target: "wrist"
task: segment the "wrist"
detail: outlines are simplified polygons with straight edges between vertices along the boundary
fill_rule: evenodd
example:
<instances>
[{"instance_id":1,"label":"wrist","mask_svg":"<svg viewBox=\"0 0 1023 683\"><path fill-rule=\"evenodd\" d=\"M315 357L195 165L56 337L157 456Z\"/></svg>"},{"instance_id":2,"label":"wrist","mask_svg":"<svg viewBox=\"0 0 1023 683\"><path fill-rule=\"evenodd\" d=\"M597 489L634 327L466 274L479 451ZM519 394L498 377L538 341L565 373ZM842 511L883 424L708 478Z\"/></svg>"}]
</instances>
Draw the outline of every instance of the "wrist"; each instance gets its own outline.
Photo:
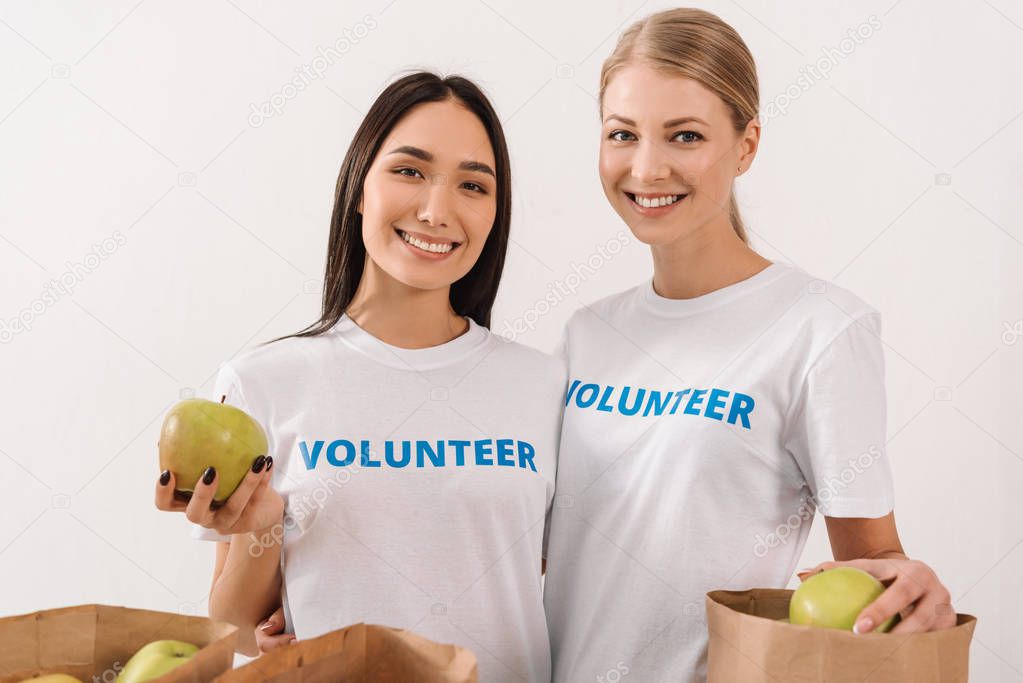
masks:
<instances>
[{"instance_id":1,"label":"wrist","mask_svg":"<svg viewBox=\"0 0 1023 683\"><path fill-rule=\"evenodd\" d=\"M888 559L907 560L909 559L903 552L891 550L893 551L885 551L871 555L868 559Z\"/></svg>"},{"instance_id":2,"label":"wrist","mask_svg":"<svg viewBox=\"0 0 1023 683\"><path fill-rule=\"evenodd\" d=\"M251 548L256 546L266 549L279 546L283 543L284 532L283 515L280 520L264 527L247 532L235 534L239 539L244 544Z\"/></svg>"}]
</instances>

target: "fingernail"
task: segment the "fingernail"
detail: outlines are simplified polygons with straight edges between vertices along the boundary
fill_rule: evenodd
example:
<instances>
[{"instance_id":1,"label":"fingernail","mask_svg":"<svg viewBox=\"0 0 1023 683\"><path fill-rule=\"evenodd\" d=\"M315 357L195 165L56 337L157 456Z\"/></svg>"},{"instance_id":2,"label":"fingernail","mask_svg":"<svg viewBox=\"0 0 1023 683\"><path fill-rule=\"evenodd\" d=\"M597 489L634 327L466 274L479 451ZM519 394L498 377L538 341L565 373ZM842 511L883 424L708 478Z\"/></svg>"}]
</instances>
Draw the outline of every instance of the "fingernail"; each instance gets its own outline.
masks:
<instances>
[{"instance_id":1,"label":"fingernail","mask_svg":"<svg viewBox=\"0 0 1023 683\"><path fill-rule=\"evenodd\" d=\"M264 455L259 455L254 461L252 465L252 473L258 473L262 471L266 463L267 459Z\"/></svg>"},{"instance_id":2,"label":"fingernail","mask_svg":"<svg viewBox=\"0 0 1023 683\"><path fill-rule=\"evenodd\" d=\"M269 619L259 626L260 630L265 631L266 631L271 628L273 624Z\"/></svg>"},{"instance_id":3,"label":"fingernail","mask_svg":"<svg viewBox=\"0 0 1023 683\"><path fill-rule=\"evenodd\" d=\"M211 484L215 478L216 474L215 467L209 466L205 471L202 478L203 483L207 485Z\"/></svg>"},{"instance_id":4,"label":"fingernail","mask_svg":"<svg viewBox=\"0 0 1023 683\"><path fill-rule=\"evenodd\" d=\"M864 618L854 624L853 632L858 635L861 634L868 633L874 628L874 623L872 619L868 618Z\"/></svg>"},{"instance_id":5,"label":"fingernail","mask_svg":"<svg viewBox=\"0 0 1023 683\"><path fill-rule=\"evenodd\" d=\"M169 470L164 470L161 474L159 480L161 486L165 486L169 483L171 474Z\"/></svg>"},{"instance_id":6,"label":"fingernail","mask_svg":"<svg viewBox=\"0 0 1023 683\"><path fill-rule=\"evenodd\" d=\"M273 460L272 456L270 456L266 458L266 466L265 466L267 471L271 470L273 465Z\"/></svg>"}]
</instances>

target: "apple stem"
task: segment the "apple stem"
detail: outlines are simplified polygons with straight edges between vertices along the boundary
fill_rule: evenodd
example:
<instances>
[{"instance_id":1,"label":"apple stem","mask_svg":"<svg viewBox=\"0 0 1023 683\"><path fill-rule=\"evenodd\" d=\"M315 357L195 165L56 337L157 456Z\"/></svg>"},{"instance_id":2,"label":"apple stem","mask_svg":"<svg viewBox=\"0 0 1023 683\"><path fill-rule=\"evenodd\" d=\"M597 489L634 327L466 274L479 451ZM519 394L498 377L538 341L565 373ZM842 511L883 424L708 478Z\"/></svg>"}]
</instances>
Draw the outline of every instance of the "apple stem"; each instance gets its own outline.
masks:
<instances>
[{"instance_id":1,"label":"apple stem","mask_svg":"<svg viewBox=\"0 0 1023 683\"><path fill-rule=\"evenodd\" d=\"M226 398L226 395L222 395L220 403L223 404Z\"/></svg>"}]
</instances>

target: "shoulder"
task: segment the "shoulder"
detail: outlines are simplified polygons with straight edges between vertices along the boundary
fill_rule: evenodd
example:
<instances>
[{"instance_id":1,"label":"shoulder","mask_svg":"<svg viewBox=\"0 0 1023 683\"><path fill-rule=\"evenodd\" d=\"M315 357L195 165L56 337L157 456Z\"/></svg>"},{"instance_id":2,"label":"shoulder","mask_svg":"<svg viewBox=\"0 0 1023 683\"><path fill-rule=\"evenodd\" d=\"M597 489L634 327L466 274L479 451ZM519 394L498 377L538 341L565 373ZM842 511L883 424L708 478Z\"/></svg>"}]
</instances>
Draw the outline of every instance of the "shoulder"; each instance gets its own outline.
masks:
<instances>
[{"instance_id":1,"label":"shoulder","mask_svg":"<svg viewBox=\"0 0 1023 683\"><path fill-rule=\"evenodd\" d=\"M484 360L495 373L506 381L519 386L528 386L535 390L549 391L558 394L563 391L567 378L567 368L563 358L506 338L492 332L491 347Z\"/></svg>"},{"instance_id":2,"label":"shoulder","mask_svg":"<svg viewBox=\"0 0 1023 683\"><path fill-rule=\"evenodd\" d=\"M495 346L493 355L499 357L502 362L511 364L516 370L548 374L564 374L563 361L556 356L519 342L513 341L495 333L491 333L492 341Z\"/></svg>"},{"instance_id":3,"label":"shoulder","mask_svg":"<svg viewBox=\"0 0 1023 683\"><path fill-rule=\"evenodd\" d=\"M302 368L309 368L311 359L329 347L331 331L311 337L288 337L260 344L240 352L222 364L220 368L221 373L237 382L248 384L265 379L272 381L281 378L294 378Z\"/></svg>"},{"instance_id":4,"label":"shoulder","mask_svg":"<svg viewBox=\"0 0 1023 683\"><path fill-rule=\"evenodd\" d=\"M574 330L594 325L604 325L634 310L636 300L645 284L641 284L604 297L590 304L585 305L573 312L566 324L565 329L566 335L570 335Z\"/></svg>"},{"instance_id":5,"label":"shoulder","mask_svg":"<svg viewBox=\"0 0 1023 683\"><path fill-rule=\"evenodd\" d=\"M831 281L820 278L791 266L784 266L785 272L778 282L778 286L784 288L794 302L790 311L793 322L805 327L819 341L826 344L848 329L859 328L879 336L881 329L881 314L877 309L852 291Z\"/></svg>"}]
</instances>

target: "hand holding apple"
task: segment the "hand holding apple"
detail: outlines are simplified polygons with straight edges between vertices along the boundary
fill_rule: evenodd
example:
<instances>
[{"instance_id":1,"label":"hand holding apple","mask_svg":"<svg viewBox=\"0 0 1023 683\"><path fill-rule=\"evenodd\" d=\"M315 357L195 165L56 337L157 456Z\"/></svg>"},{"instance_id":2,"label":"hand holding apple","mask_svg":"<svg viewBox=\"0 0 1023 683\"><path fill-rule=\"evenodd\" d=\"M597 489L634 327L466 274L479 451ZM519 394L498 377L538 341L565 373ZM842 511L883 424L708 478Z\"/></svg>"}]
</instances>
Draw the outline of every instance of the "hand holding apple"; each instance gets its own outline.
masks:
<instances>
[{"instance_id":1,"label":"hand holding apple","mask_svg":"<svg viewBox=\"0 0 1023 683\"><path fill-rule=\"evenodd\" d=\"M156 507L165 511L184 511L189 521L213 530L222 535L242 534L269 528L283 520L284 503L279 493L270 486L270 470L273 464L272 458L260 456L254 462L242 482L226 502L216 509L212 505L219 475L213 467L208 468L206 476L198 482L190 500L186 503L174 497L174 474L167 469L156 483Z\"/></svg>"},{"instance_id":2,"label":"hand holding apple","mask_svg":"<svg viewBox=\"0 0 1023 683\"><path fill-rule=\"evenodd\" d=\"M155 502L157 509L168 511L184 511L188 520L224 535L247 533L268 528L282 521L284 505L281 496L269 485L273 458L265 455L267 446L265 435L257 422L237 408L200 399L191 399L178 403L166 416L159 443L162 472L156 485Z\"/></svg>"},{"instance_id":3,"label":"hand holding apple","mask_svg":"<svg viewBox=\"0 0 1023 683\"><path fill-rule=\"evenodd\" d=\"M174 405L165 416L158 442L160 469L173 472L176 482L174 488L175 496L187 502L196 487L212 465L220 474L213 502L214 507L221 505L240 484L253 461L259 456L267 455L267 439L261 424L244 411L224 402L226 397L222 397L220 403L198 398L183 400Z\"/></svg>"},{"instance_id":4,"label":"hand holding apple","mask_svg":"<svg viewBox=\"0 0 1023 683\"><path fill-rule=\"evenodd\" d=\"M843 566L824 570L807 577L790 598L788 622L793 624L814 626L852 631L858 615L868 605L878 598L885 590L883 584L867 572L856 568ZM873 630L880 632L890 631L894 621L894 616Z\"/></svg>"},{"instance_id":5,"label":"hand holding apple","mask_svg":"<svg viewBox=\"0 0 1023 683\"><path fill-rule=\"evenodd\" d=\"M933 631L956 626L956 613L952 606L950 593L929 566L917 560L891 558L887 559L861 559L839 562L824 562L805 573L800 573L801 580L807 580L811 574L838 567L852 567L863 570L881 582L890 582L886 590L859 613L854 629L856 633L866 633L898 614L903 615L901 620L890 633L907 633Z\"/></svg>"}]
</instances>

